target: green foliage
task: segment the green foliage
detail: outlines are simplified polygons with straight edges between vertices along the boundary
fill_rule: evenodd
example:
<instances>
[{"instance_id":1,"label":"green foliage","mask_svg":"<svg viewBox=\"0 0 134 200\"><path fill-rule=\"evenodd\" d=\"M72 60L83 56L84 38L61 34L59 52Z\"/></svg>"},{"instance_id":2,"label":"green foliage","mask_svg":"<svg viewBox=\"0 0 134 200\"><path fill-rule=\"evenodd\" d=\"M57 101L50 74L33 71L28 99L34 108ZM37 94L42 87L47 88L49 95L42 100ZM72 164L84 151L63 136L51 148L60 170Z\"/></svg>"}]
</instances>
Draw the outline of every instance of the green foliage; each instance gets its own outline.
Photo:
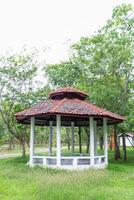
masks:
<instances>
[{"instance_id":1,"label":"green foliage","mask_svg":"<svg viewBox=\"0 0 134 200\"><path fill-rule=\"evenodd\" d=\"M7 137L7 132L2 119L1 118L0 116L0 145L4 143L6 140L8 136Z\"/></svg>"},{"instance_id":2,"label":"green foliage","mask_svg":"<svg viewBox=\"0 0 134 200\"><path fill-rule=\"evenodd\" d=\"M59 64L49 65L45 68L46 72L47 75L50 80L50 82L51 82L53 86L63 87L67 85L69 86L74 85L77 83L77 77L78 79L80 72L81 74L81 67L79 70L78 66L74 65L72 61L67 61L69 62L64 62Z\"/></svg>"},{"instance_id":3,"label":"green foliage","mask_svg":"<svg viewBox=\"0 0 134 200\"><path fill-rule=\"evenodd\" d=\"M37 69L35 57L35 53L29 53L29 55L25 48L21 52L17 53L9 53L6 55L1 57L0 62L0 78L1 76L0 83L0 105L1 107L0 112L3 120L8 130L18 141L22 141L22 137L21 132L25 131L24 130L24 127L20 125L16 124L16 121L14 116L15 112L20 110L27 106L26 103L26 94L30 91L32 91L33 79L36 73Z\"/></svg>"},{"instance_id":4,"label":"green foliage","mask_svg":"<svg viewBox=\"0 0 134 200\"><path fill-rule=\"evenodd\" d=\"M83 90L89 94L89 98L91 102L95 103L99 106L107 108L107 109L122 115L126 116L126 121L122 127L123 130L132 131L134 127L133 126L134 100L134 65L134 26L133 9L131 5L121 4L123 5L118 6L113 10L113 14L112 16L103 27L98 30L95 34L89 37L82 37L78 43L71 45L71 56L68 62L63 62L58 64L52 65L47 66L46 70L50 83L57 87L60 86L71 85Z\"/></svg>"},{"instance_id":5,"label":"green foliage","mask_svg":"<svg viewBox=\"0 0 134 200\"><path fill-rule=\"evenodd\" d=\"M20 124L16 123L15 114L15 113L30 107L30 106L46 99L49 91L49 87L42 85L39 90L38 87L39 82L36 81L37 74L37 70L39 66L38 57L38 51L35 49L28 51L29 50L25 48L18 52L8 52L4 57L3 55L0 59L0 111L1 117L5 126L10 134L14 136L20 143L27 142L28 144L29 140L29 134L27 130L27 126L24 126Z\"/></svg>"}]
</instances>

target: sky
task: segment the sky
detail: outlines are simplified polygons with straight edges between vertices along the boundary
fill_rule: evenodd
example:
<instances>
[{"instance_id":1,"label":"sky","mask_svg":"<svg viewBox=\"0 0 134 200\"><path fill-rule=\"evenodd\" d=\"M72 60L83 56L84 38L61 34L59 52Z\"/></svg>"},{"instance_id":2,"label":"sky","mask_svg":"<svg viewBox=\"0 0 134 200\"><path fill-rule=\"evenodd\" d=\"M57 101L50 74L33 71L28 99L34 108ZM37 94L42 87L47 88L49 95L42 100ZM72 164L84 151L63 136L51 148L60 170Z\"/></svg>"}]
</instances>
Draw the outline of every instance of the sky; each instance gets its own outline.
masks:
<instances>
[{"instance_id":1,"label":"sky","mask_svg":"<svg viewBox=\"0 0 134 200\"><path fill-rule=\"evenodd\" d=\"M106 20L110 17L112 13L112 9L116 6L122 3L131 3L134 7L134 0L0 0L0 51L2 54L9 49L18 49L25 45L29 47L36 47L40 49L43 62L48 64L55 63L68 59L68 53L70 44L79 41L80 37L85 36L89 36L94 33L97 29L105 24Z\"/></svg>"}]
</instances>

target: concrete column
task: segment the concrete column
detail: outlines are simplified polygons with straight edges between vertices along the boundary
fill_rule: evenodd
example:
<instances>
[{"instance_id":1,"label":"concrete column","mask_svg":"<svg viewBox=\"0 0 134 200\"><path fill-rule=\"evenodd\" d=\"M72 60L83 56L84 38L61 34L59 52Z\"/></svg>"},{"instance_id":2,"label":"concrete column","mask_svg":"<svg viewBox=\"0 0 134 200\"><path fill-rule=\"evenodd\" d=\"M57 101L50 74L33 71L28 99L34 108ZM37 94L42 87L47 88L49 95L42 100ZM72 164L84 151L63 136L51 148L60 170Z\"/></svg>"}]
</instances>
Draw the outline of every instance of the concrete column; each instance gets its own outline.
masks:
<instances>
[{"instance_id":1,"label":"concrete column","mask_svg":"<svg viewBox=\"0 0 134 200\"><path fill-rule=\"evenodd\" d=\"M103 118L103 127L104 141L104 154L106 158L105 163L108 164L108 150L107 137L107 119L105 118Z\"/></svg>"},{"instance_id":2,"label":"concrete column","mask_svg":"<svg viewBox=\"0 0 134 200\"><path fill-rule=\"evenodd\" d=\"M54 122L50 121L49 124L50 128L49 137L49 156L51 156L52 152L52 133L53 129L52 124Z\"/></svg>"},{"instance_id":3,"label":"concrete column","mask_svg":"<svg viewBox=\"0 0 134 200\"><path fill-rule=\"evenodd\" d=\"M97 121L94 121L94 155L97 155Z\"/></svg>"},{"instance_id":4,"label":"concrete column","mask_svg":"<svg viewBox=\"0 0 134 200\"><path fill-rule=\"evenodd\" d=\"M33 117L31 117L31 121L30 134L30 167L34 166L33 165L33 161L34 151L34 136L35 122L35 118Z\"/></svg>"},{"instance_id":5,"label":"concrete column","mask_svg":"<svg viewBox=\"0 0 134 200\"><path fill-rule=\"evenodd\" d=\"M56 115L56 119L57 131L57 166L59 167L61 164L61 160L60 162L61 156L61 138L60 134L61 136L60 130L61 132L61 116L60 115Z\"/></svg>"},{"instance_id":6,"label":"concrete column","mask_svg":"<svg viewBox=\"0 0 134 200\"><path fill-rule=\"evenodd\" d=\"M90 163L92 167L94 164L94 128L93 117L90 117Z\"/></svg>"},{"instance_id":7,"label":"concrete column","mask_svg":"<svg viewBox=\"0 0 134 200\"><path fill-rule=\"evenodd\" d=\"M72 138L72 154L74 154L74 122L71 122L71 126Z\"/></svg>"}]
</instances>

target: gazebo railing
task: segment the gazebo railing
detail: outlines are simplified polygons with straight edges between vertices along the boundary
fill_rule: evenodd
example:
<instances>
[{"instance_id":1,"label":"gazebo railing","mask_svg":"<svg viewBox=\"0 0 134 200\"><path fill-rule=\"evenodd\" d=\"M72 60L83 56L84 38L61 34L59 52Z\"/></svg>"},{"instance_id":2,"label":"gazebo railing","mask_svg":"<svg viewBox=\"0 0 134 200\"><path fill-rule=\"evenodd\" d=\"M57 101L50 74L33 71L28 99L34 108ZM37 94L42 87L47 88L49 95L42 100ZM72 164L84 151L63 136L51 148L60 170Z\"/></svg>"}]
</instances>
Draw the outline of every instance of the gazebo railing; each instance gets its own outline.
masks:
<instances>
[{"instance_id":1,"label":"gazebo railing","mask_svg":"<svg viewBox=\"0 0 134 200\"><path fill-rule=\"evenodd\" d=\"M90 157L88 156L81 157L79 156L73 156L71 157L63 156L61 157L60 158L60 163L61 169L63 166L63 168L65 167L66 169L66 166L72 168L86 167L90 167L91 165ZM57 166L57 157L41 156L34 156L33 159L33 164L35 165L39 165L48 167L52 167ZM100 155L102 156L94 156L94 166L98 166L106 164L105 163L106 159L105 155Z\"/></svg>"}]
</instances>

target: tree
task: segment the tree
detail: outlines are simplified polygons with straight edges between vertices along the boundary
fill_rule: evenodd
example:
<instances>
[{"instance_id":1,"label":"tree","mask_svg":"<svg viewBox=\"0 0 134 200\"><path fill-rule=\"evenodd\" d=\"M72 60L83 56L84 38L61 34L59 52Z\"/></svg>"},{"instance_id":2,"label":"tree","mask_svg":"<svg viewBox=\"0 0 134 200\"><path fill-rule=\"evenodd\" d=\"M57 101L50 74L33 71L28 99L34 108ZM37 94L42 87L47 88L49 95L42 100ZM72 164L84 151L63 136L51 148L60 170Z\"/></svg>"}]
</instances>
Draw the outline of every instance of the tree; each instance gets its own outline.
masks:
<instances>
[{"instance_id":1,"label":"tree","mask_svg":"<svg viewBox=\"0 0 134 200\"><path fill-rule=\"evenodd\" d=\"M51 83L53 87L57 86L59 87L63 87L67 85L69 86L74 85L78 82L81 72L81 68L77 68L79 67L73 63L72 60L68 60L70 61L60 63L60 64L47 65L47 68L45 65L45 72L48 78L50 83Z\"/></svg>"},{"instance_id":2,"label":"tree","mask_svg":"<svg viewBox=\"0 0 134 200\"><path fill-rule=\"evenodd\" d=\"M127 109L126 109L129 98L131 98L132 92L131 84L133 81L133 68L134 70L133 62L134 52L133 47L134 43L133 39L134 33L134 19L131 18L132 8L130 5L126 5L122 5L117 7L113 10L113 14L111 19L107 21L106 25L99 30L95 35L90 38L82 38L78 44L72 45L76 53L74 53L76 62L84 68L85 74L87 74L86 79L87 85L89 85L93 92L90 94L93 99L95 99L96 103L107 108L120 114L125 115ZM113 101L114 107L109 104ZM97 95L99 91L100 95Z\"/></svg>"},{"instance_id":3,"label":"tree","mask_svg":"<svg viewBox=\"0 0 134 200\"><path fill-rule=\"evenodd\" d=\"M133 15L134 11L131 5L122 4L122 5L116 7L113 11L112 17L107 21L105 25L101 28L93 35L89 37L82 37L78 43L71 45L71 56L67 62L63 62L55 65L51 65L47 66L46 71L49 80L54 86L73 85L83 90L89 94L90 101L100 106L117 113L126 117L125 124L117 126L116 134L120 131L130 131L134 128L133 124L134 102L134 48L134 19Z\"/></svg>"},{"instance_id":4,"label":"tree","mask_svg":"<svg viewBox=\"0 0 134 200\"><path fill-rule=\"evenodd\" d=\"M15 117L15 113L27 108L31 105L32 105L40 101L40 99L45 99L47 95L41 96L45 93L45 88L43 93L42 90L44 89L37 90L38 88L38 83L36 82L37 70L39 64L37 60L38 56L38 52L35 50L30 51L29 53L27 49L22 49L19 53L14 52L10 52L4 56L1 57L0 62L0 112L2 119L8 130L10 134L16 138L20 143L22 147L22 155L25 156L25 144L29 142L29 136L27 128L27 126L21 125L17 123ZM39 95L40 93L40 98L36 98L38 97L35 95ZM46 90L48 90L47 86Z\"/></svg>"}]
</instances>

